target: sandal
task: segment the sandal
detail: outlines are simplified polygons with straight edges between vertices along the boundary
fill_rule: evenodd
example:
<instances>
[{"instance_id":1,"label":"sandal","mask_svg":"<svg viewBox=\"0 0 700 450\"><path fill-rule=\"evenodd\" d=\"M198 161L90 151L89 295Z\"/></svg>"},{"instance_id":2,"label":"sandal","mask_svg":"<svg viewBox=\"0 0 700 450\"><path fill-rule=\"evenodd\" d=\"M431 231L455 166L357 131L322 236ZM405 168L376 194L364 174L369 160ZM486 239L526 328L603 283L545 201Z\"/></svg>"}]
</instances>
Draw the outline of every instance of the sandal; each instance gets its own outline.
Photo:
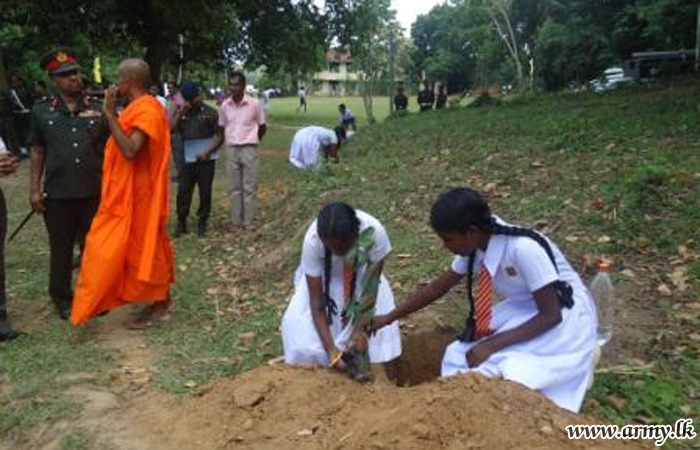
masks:
<instances>
[{"instance_id":1,"label":"sandal","mask_svg":"<svg viewBox=\"0 0 700 450\"><path fill-rule=\"evenodd\" d=\"M125 328L131 330L145 330L156 324L166 322L170 319L170 312L172 309L172 302L168 300L166 305L161 305L160 302L155 304L149 305L142 309L134 321L128 322L124 324Z\"/></svg>"}]
</instances>

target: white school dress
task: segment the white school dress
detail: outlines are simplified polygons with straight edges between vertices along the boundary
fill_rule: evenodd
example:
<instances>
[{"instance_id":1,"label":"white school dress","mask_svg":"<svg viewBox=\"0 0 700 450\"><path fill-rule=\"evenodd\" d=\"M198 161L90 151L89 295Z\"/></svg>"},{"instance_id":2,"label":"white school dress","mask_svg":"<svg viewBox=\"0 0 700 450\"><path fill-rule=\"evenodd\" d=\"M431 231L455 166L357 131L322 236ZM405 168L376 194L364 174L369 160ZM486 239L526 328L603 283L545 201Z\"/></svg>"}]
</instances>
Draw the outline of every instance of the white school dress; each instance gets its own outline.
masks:
<instances>
[{"instance_id":1,"label":"white school dress","mask_svg":"<svg viewBox=\"0 0 700 450\"><path fill-rule=\"evenodd\" d=\"M291 164L298 168L303 169L314 167L321 162L320 154L323 148L338 143L337 136L333 130L317 126L310 126L301 129L294 136L290 149L289 160Z\"/></svg>"},{"instance_id":2,"label":"white school dress","mask_svg":"<svg viewBox=\"0 0 700 450\"><path fill-rule=\"evenodd\" d=\"M465 354L476 344L455 341L446 348L442 364L442 376L448 376L473 371L491 377L497 377L520 383L543 394L559 406L574 412L579 411L593 371L596 342L597 316L595 305L586 287L555 244L548 240L559 270L558 274L544 249L534 240L528 237L491 235L486 252L478 251L474 265L474 280L478 280L478 272L483 260L491 275L493 289L503 300L493 307L491 325L494 334L513 329L535 316L539 310L531 293L559 279L568 282L573 289L574 305L571 309L562 308L562 322L554 328L531 340L507 347L495 353L474 369L469 368ZM468 257L457 256L453 261L451 268L456 274L467 274Z\"/></svg>"},{"instance_id":3,"label":"white school dress","mask_svg":"<svg viewBox=\"0 0 700 450\"><path fill-rule=\"evenodd\" d=\"M294 283L295 289L283 318L281 328L285 362L289 364L311 364L328 365L330 361L312 320L309 294L306 275L317 277L324 275L324 264L325 248L317 232L317 221L313 221L304 238L300 268L296 271ZM343 327L340 315L344 307L343 258L332 256L332 263L330 289L331 296L336 302L338 309L329 328L337 347L342 350L346 350L352 324ZM379 331L369 339L369 358L372 363L383 363L397 358L401 353L401 343L398 321ZM375 244L370 252L372 261L379 261L390 253L391 245L384 227L377 219L362 211L356 210L361 232L372 226L375 231ZM382 275L378 291L375 314L385 314L393 310L395 305L392 290L386 278ZM360 290L365 267L358 269L356 289Z\"/></svg>"}]
</instances>

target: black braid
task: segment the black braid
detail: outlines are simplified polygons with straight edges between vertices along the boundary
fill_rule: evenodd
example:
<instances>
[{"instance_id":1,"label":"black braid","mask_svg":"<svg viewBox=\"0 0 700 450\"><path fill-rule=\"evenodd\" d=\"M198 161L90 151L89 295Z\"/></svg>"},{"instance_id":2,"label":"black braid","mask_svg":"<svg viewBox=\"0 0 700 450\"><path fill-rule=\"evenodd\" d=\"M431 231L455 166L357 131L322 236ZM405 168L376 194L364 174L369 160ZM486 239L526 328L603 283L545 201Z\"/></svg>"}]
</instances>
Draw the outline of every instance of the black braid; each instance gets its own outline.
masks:
<instances>
[{"instance_id":1,"label":"black braid","mask_svg":"<svg viewBox=\"0 0 700 450\"><path fill-rule=\"evenodd\" d=\"M514 236L523 236L531 238L544 248L558 275L559 270L555 260L553 252L549 243L541 234L529 229L511 226L505 226L494 222L493 227L493 233L498 234ZM573 289L569 283L560 279L553 283L554 289L562 307L569 309L573 307L574 303L573 294Z\"/></svg>"},{"instance_id":2,"label":"black braid","mask_svg":"<svg viewBox=\"0 0 700 450\"><path fill-rule=\"evenodd\" d=\"M325 251L324 263L325 277L325 287L322 300L321 309L325 311L328 325L332 324L334 315L338 312L337 304L331 297L330 286L332 267L332 251L325 244L325 239L337 239L354 241L357 237L359 231L360 223L355 211L352 207L344 203L331 203L323 207L317 218L317 231L320 238L324 243Z\"/></svg>"},{"instance_id":3,"label":"black braid","mask_svg":"<svg viewBox=\"0 0 700 450\"><path fill-rule=\"evenodd\" d=\"M332 254L330 249L326 248L325 250L324 263L324 283L325 285L323 295L323 299L320 307L321 311L325 311L327 323L330 326L333 322L333 317L337 312L337 304L330 295L330 286L332 266Z\"/></svg>"},{"instance_id":4,"label":"black braid","mask_svg":"<svg viewBox=\"0 0 700 450\"><path fill-rule=\"evenodd\" d=\"M475 254L473 253L469 256L467 276L467 293L470 309L466 322L465 328L462 334L457 338L464 342L473 342L475 339L476 324L475 317L475 302L472 289L473 283L473 272L475 260Z\"/></svg>"},{"instance_id":5,"label":"black braid","mask_svg":"<svg viewBox=\"0 0 700 450\"><path fill-rule=\"evenodd\" d=\"M540 234L532 230L519 227L501 225L492 220L490 233L499 235L528 237L536 241L545 250L557 273L559 272L552 249L547 240ZM470 307L470 312L466 322L465 330L458 338L465 342L473 342L475 339L475 304L472 291L473 283L473 272L475 256L471 255L469 259L467 275L467 290ZM574 303L573 296L573 290L568 282L561 280L557 280L552 284L555 290L556 295L562 307L569 309L573 307Z\"/></svg>"},{"instance_id":6,"label":"black braid","mask_svg":"<svg viewBox=\"0 0 700 450\"><path fill-rule=\"evenodd\" d=\"M559 272L554 255L548 242L542 235L530 229L513 226L508 226L499 224L494 221L492 227L492 234L506 235L509 236L521 236L528 237L536 241L544 249L555 268L556 271Z\"/></svg>"}]
</instances>

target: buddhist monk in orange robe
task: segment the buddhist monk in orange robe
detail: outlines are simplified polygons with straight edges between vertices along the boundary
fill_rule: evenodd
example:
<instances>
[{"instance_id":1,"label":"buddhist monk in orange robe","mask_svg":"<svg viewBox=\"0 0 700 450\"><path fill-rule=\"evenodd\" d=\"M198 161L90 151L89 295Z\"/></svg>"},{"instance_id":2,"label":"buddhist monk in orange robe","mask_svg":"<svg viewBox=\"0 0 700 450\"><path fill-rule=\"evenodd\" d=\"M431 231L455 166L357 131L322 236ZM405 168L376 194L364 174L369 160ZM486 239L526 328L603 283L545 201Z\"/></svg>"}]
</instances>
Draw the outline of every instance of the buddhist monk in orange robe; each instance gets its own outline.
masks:
<instances>
[{"instance_id":1,"label":"buddhist monk in orange robe","mask_svg":"<svg viewBox=\"0 0 700 450\"><path fill-rule=\"evenodd\" d=\"M70 320L77 326L85 324L89 319L114 308L133 303L148 303L135 322L126 325L130 328L144 328L166 317L171 305L169 290L174 280L174 258L172 246L166 231L169 203L169 179L170 133L165 110L148 92L150 71L146 61L128 58L119 65L118 86L112 86L105 93L104 111L111 133L105 152L100 206L88 234ZM118 117L116 111L117 91L128 99L128 105Z\"/></svg>"}]
</instances>

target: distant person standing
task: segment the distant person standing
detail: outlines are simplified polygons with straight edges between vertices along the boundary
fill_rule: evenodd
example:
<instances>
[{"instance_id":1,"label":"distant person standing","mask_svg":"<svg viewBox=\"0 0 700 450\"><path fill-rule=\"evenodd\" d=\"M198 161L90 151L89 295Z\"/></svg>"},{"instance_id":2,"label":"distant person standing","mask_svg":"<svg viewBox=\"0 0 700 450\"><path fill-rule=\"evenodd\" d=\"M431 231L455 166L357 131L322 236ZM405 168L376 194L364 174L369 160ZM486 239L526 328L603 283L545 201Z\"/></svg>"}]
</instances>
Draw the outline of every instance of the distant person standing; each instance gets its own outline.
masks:
<instances>
[{"instance_id":1,"label":"distant person standing","mask_svg":"<svg viewBox=\"0 0 700 450\"><path fill-rule=\"evenodd\" d=\"M446 93L445 91L445 87L444 85L440 85L438 94L435 106L436 109L444 109L447 103L448 98Z\"/></svg>"},{"instance_id":2,"label":"distant person standing","mask_svg":"<svg viewBox=\"0 0 700 450\"><path fill-rule=\"evenodd\" d=\"M417 97L417 101L419 105L421 112L429 111L433 109L433 105L435 101L435 97L433 91L429 87L429 83L425 82L423 89L419 93Z\"/></svg>"},{"instance_id":3,"label":"distant person standing","mask_svg":"<svg viewBox=\"0 0 700 450\"><path fill-rule=\"evenodd\" d=\"M35 101L39 100L45 97L48 93L46 83L42 80L36 80L32 85L32 94Z\"/></svg>"},{"instance_id":4,"label":"distant person standing","mask_svg":"<svg viewBox=\"0 0 700 450\"><path fill-rule=\"evenodd\" d=\"M269 89L265 89L261 91L260 97L262 101L262 105L265 111L267 111L269 106L270 95L270 91Z\"/></svg>"},{"instance_id":5,"label":"distant person standing","mask_svg":"<svg viewBox=\"0 0 700 450\"><path fill-rule=\"evenodd\" d=\"M297 112L298 112L303 108L304 112L307 112L307 104L306 91L304 87L305 86L301 86L299 90L299 101L300 101L298 109L297 107Z\"/></svg>"},{"instance_id":6,"label":"distant person standing","mask_svg":"<svg viewBox=\"0 0 700 450\"><path fill-rule=\"evenodd\" d=\"M219 157L218 150L223 141L223 131L218 124L218 115L216 110L208 106L203 102L199 85L191 82L183 84L181 92L186 103L183 107L178 109L171 125L171 129L177 130L182 139L182 144L184 151L184 164L178 188L177 199L177 220L176 237L187 233L187 222L195 185L198 187L200 200L198 212L198 236L205 237L208 219L211 211L212 187L214 178L216 161Z\"/></svg>"},{"instance_id":7,"label":"distant person standing","mask_svg":"<svg viewBox=\"0 0 700 450\"><path fill-rule=\"evenodd\" d=\"M30 126L31 109L33 101L31 91L21 77L13 75L9 93L13 109L14 122L21 148L20 151L25 150L28 145Z\"/></svg>"},{"instance_id":8,"label":"distant person standing","mask_svg":"<svg viewBox=\"0 0 700 450\"><path fill-rule=\"evenodd\" d=\"M31 112L31 145L30 202L34 211L43 214L49 237L50 251L49 293L62 319L68 320L73 299L72 282L73 252L76 240L81 241L90 229L100 201L104 148L109 133L103 110L103 102L99 99L85 95L83 82L79 72L80 68L72 51L63 49L49 53L40 61L41 68L47 72L59 95L45 98L36 102Z\"/></svg>"},{"instance_id":9,"label":"distant person standing","mask_svg":"<svg viewBox=\"0 0 700 450\"><path fill-rule=\"evenodd\" d=\"M168 92L166 97L168 101L172 104L176 106L182 106L184 103L184 99L183 99L178 86L177 83L171 81L167 83Z\"/></svg>"},{"instance_id":10,"label":"distant person standing","mask_svg":"<svg viewBox=\"0 0 700 450\"><path fill-rule=\"evenodd\" d=\"M340 117L340 126L347 131L351 128L353 132L356 131L356 120L351 111L345 104L340 104L338 108Z\"/></svg>"},{"instance_id":11,"label":"distant person standing","mask_svg":"<svg viewBox=\"0 0 700 450\"><path fill-rule=\"evenodd\" d=\"M408 97L404 93L404 88L399 86L393 100L395 111L397 115L402 116L407 113L408 101Z\"/></svg>"},{"instance_id":12,"label":"distant person standing","mask_svg":"<svg viewBox=\"0 0 700 450\"><path fill-rule=\"evenodd\" d=\"M165 97L160 95L159 90L158 84L154 83L148 88L150 93L161 105L162 106L167 109L168 107L168 101Z\"/></svg>"},{"instance_id":13,"label":"distant person standing","mask_svg":"<svg viewBox=\"0 0 700 450\"><path fill-rule=\"evenodd\" d=\"M259 157L258 146L266 131L266 122L264 110L258 101L245 93L246 81L245 75L241 72L232 72L229 78L229 87L231 96L223 102L219 111L219 126L224 128L226 155L226 176L230 184L231 202L231 219L234 226L245 227L251 225L255 212L255 195L257 190L259 163Z\"/></svg>"},{"instance_id":14,"label":"distant person standing","mask_svg":"<svg viewBox=\"0 0 700 450\"><path fill-rule=\"evenodd\" d=\"M180 182L180 176L182 172L184 164L184 156L182 146L182 140L177 131L173 131L171 138L171 147L172 157L176 172L176 174L170 178L175 182ZM168 119L171 123L174 118L176 110L183 107L185 102L177 84L171 81L167 83L168 90L166 98L167 102Z\"/></svg>"}]
</instances>

